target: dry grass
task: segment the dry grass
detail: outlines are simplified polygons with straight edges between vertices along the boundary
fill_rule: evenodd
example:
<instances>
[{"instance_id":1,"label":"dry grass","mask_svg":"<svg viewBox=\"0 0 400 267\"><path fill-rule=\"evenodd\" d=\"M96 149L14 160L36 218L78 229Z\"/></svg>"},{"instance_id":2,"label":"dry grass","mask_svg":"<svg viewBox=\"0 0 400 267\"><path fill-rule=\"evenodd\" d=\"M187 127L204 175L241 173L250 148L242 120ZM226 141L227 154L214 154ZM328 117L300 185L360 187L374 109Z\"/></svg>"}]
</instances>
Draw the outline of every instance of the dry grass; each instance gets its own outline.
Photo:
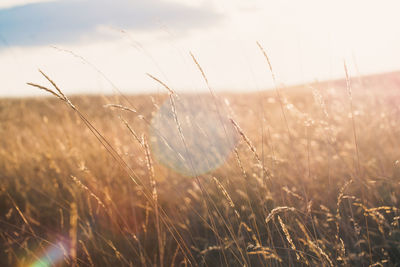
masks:
<instances>
[{"instance_id":1,"label":"dry grass","mask_svg":"<svg viewBox=\"0 0 400 267\"><path fill-rule=\"evenodd\" d=\"M147 142L151 117L164 100L178 103L179 99L170 88L169 95L144 95L121 98L117 96L104 97L84 96L68 98L59 90L50 92L67 104L53 98L29 99L0 99L0 266L50 266L50 262L60 265L99 266L187 266L277 266L300 265L322 266L352 265L393 266L400 261L399 195L400 189L400 109L399 74L393 74L349 80L336 81L255 94L227 94L220 96L229 100L233 125L241 137L237 147L223 166L207 174L186 177L158 164ZM193 56L208 85L204 72ZM169 87L151 76L165 87Z\"/></svg>"}]
</instances>

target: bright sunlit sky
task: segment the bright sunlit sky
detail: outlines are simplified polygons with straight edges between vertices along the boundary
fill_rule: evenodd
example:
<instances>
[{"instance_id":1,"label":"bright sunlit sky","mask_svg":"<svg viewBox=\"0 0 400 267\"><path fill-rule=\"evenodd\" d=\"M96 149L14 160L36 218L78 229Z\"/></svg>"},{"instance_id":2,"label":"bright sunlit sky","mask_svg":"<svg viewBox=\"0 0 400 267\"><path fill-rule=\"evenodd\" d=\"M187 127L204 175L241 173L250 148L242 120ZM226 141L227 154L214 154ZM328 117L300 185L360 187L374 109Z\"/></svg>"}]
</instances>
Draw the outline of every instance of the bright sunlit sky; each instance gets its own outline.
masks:
<instances>
[{"instance_id":1,"label":"bright sunlit sky","mask_svg":"<svg viewBox=\"0 0 400 267\"><path fill-rule=\"evenodd\" d=\"M317 80L331 79L343 76L343 59L347 62L351 75L400 70L400 2L396 0L338 0L334 1L318 0L278 0L118 0L55 0L51 1L25 0L0 0L0 69L1 77L0 96L38 95L43 93L24 84L30 82L46 84L36 69L41 69L54 79L66 93L113 93L110 81L125 93L135 93L163 91L157 83L145 75L150 73L164 81L177 91L205 91L205 85L189 54L190 50L195 55L205 71L213 88L220 91L261 90L272 87L272 80L263 57L256 45L256 40L261 43L269 55L279 82L288 85Z\"/></svg>"}]
</instances>

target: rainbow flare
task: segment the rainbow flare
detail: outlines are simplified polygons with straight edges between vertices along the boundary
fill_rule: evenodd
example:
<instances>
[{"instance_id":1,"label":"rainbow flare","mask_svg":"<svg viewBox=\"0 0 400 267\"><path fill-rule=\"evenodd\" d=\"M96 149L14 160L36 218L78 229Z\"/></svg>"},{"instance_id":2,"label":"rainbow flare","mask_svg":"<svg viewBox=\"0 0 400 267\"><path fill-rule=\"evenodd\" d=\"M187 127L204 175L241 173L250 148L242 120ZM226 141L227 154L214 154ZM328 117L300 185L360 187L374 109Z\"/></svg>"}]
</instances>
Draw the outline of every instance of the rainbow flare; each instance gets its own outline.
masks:
<instances>
[{"instance_id":1,"label":"rainbow flare","mask_svg":"<svg viewBox=\"0 0 400 267\"><path fill-rule=\"evenodd\" d=\"M31 267L49 267L63 259L64 255L65 255L64 251L63 246L60 242L58 245L52 245L52 247L48 249L40 259L28 266Z\"/></svg>"}]
</instances>

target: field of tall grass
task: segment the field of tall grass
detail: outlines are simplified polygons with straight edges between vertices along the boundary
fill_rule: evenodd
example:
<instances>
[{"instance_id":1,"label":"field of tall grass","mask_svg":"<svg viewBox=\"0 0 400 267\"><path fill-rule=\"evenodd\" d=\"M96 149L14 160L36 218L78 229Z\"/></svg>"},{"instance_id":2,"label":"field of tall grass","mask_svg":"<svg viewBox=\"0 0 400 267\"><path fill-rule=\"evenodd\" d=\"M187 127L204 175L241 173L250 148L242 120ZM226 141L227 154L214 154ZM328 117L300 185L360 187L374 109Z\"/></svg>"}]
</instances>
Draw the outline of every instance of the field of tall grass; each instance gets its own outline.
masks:
<instances>
[{"instance_id":1,"label":"field of tall grass","mask_svg":"<svg viewBox=\"0 0 400 267\"><path fill-rule=\"evenodd\" d=\"M49 98L0 99L0 266L400 266L400 73L359 77L287 88L282 86L270 91L241 94L224 94L204 93L194 96L199 100L205 98L218 115L216 120L233 134L235 143L225 158L204 171L188 174L165 164L172 151L155 148L151 122L164 105L171 107L173 134L165 133L170 139L162 141L167 145L173 138L185 142L184 120L179 107L185 97L153 77L165 90L165 94L126 96L66 96L44 78L42 89L49 90ZM176 154L196 156L191 144L187 144L185 152ZM205 147L204 161L208 160L211 147ZM194 114L200 118L204 109L196 108ZM199 139L195 145L208 141Z\"/></svg>"}]
</instances>

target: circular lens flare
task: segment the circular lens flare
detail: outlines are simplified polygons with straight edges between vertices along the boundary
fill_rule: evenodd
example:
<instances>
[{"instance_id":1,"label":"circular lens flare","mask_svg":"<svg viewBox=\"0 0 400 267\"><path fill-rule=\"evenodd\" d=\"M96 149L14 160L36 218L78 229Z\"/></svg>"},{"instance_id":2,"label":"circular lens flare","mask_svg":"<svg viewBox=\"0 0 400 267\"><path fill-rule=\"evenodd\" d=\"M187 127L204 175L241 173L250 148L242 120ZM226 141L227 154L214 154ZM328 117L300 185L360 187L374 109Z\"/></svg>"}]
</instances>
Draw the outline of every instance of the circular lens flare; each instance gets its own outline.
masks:
<instances>
[{"instance_id":1,"label":"circular lens flare","mask_svg":"<svg viewBox=\"0 0 400 267\"><path fill-rule=\"evenodd\" d=\"M206 173L217 168L223 164L235 146L238 140L238 135L230 121L227 115L226 107L222 102L211 96L187 95L178 97L172 96L164 102L154 117L151 122L150 142L153 153L158 161L162 164L182 174L189 176L194 176Z\"/></svg>"}]
</instances>

